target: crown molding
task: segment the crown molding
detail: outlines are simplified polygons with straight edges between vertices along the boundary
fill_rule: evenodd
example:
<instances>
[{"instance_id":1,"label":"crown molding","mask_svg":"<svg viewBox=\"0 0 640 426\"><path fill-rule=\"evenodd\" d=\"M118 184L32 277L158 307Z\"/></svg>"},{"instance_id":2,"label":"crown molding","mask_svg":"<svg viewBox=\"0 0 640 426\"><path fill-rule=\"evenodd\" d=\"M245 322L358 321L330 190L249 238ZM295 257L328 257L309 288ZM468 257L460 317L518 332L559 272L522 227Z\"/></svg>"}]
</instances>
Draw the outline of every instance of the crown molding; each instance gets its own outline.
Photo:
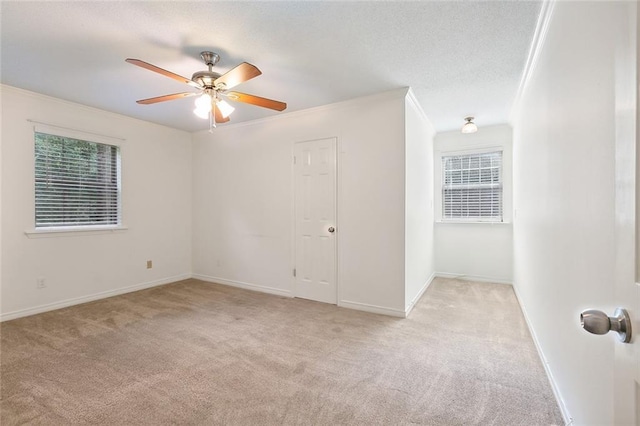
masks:
<instances>
[{"instance_id":1,"label":"crown molding","mask_svg":"<svg viewBox=\"0 0 640 426\"><path fill-rule=\"evenodd\" d=\"M12 92L27 97L40 100L46 100L82 110L91 112L116 119L124 120L139 123L143 123L147 125L156 126L176 132L181 132L188 135L190 132L154 122L133 117L126 115L105 110L55 97L9 85L0 83L0 99L2 98L2 94ZM62 127L62 125L50 124L51 126ZM35 118L29 121L41 121ZM85 131L86 133L90 133L89 131ZM117 138L121 140L125 138Z\"/></svg>"},{"instance_id":2,"label":"crown molding","mask_svg":"<svg viewBox=\"0 0 640 426\"><path fill-rule=\"evenodd\" d=\"M213 133L227 129L234 129L243 127L268 123L284 119L288 119L317 113L322 111L340 109L351 108L363 103L368 103L381 102L387 100L404 98L411 89L408 87L401 87L403 88L394 89L370 95L339 102L306 109L289 112L258 119L231 124L226 124L215 129ZM208 129L191 133L194 135L199 134L209 133Z\"/></svg>"},{"instance_id":3,"label":"crown molding","mask_svg":"<svg viewBox=\"0 0 640 426\"><path fill-rule=\"evenodd\" d=\"M424 111L422 107L416 97L411 87L409 87L407 92L406 99L414 108L423 121L429 126L435 134L435 128L433 124Z\"/></svg>"},{"instance_id":4,"label":"crown molding","mask_svg":"<svg viewBox=\"0 0 640 426\"><path fill-rule=\"evenodd\" d=\"M544 0L542 4L532 42L522 76L513 102L511 108L509 118L509 123L513 122L517 110L531 79L540 56L549 27L555 5L557 0Z\"/></svg>"}]
</instances>

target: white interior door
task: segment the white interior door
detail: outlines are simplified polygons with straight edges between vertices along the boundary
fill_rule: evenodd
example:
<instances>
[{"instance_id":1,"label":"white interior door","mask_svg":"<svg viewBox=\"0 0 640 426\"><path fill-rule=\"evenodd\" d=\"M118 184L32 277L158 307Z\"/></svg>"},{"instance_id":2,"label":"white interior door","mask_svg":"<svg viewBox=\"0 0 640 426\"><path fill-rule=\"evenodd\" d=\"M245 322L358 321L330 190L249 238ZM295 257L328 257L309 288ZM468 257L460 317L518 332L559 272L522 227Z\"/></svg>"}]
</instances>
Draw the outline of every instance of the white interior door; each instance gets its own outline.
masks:
<instances>
[{"instance_id":1,"label":"white interior door","mask_svg":"<svg viewBox=\"0 0 640 426\"><path fill-rule=\"evenodd\" d=\"M640 169L637 165L640 160L640 114L638 110L638 99L640 95L640 85L638 81L638 62L640 47L637 20L632 17L640 17L640 12L635 2L628 2L629 28L621 28L621 32L629 41L630 45L628 51L635 54L619 58L617 62L616 101L616 180L615 184L616 196L616 249L615 296L617 305L628 310L632 323L632 341L628 344L616 342L615 351L614 421L616 425L640 425L640 283L640 250L638 250L640 239Z\"/></svg>"},{"instance_id":2,"label":"white interior door","mask_svg":"<svg viewBox=\"0 0 640 426\"><path fill-rule=\"evenodd\" d=\"M295 229L294 296L333 304L337 302L336 280L336 227L335 218L336 204L335 199L336 189L336 138L300 142L294 144Z\"/></svg>"}]
</instances>

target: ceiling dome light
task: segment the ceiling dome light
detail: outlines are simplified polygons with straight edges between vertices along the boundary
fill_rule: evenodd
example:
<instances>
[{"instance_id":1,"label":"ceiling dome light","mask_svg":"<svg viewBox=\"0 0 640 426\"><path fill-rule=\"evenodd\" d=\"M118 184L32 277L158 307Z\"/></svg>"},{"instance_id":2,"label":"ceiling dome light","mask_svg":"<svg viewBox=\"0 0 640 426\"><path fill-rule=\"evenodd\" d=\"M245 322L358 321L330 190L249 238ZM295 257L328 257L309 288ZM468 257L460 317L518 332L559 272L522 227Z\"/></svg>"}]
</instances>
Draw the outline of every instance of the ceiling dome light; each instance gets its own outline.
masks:
<instances>
[{"instance_id":1,"label":"ceiling dome light","mask_svg":"<svg viewBox=\"0 0 640 426\"><path fill-rule=\"evenodd\" d=\"M461 132L465 134L478 132L477 131L478 129L475 123L473 123L474 117L470 116L465 118L466 123L462 126Z\"/></svg>"},{"instance_id":2,"label":"ceiling dome light","mask_svg":"<svg viewBox=\"0 0 640 426\"><path fill-rule=\"evenodd\" d=\"M464 118L466 122L466 124L465 122L463 127L462 125L462 133L474 133L478 131L478 128L473 121L473 117L466 117Z\"/></svg>"}]
</instances>

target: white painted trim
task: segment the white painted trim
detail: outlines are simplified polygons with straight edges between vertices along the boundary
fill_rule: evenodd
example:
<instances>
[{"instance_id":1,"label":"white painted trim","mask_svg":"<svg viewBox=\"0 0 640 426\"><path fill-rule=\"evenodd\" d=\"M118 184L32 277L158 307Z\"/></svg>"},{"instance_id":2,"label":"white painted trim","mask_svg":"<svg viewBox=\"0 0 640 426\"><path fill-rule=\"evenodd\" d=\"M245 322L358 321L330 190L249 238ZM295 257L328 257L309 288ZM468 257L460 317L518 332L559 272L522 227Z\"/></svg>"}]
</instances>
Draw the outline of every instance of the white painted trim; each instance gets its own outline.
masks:
<instances>
[{"instance_id":1,"label":"white painted trim","mask_svg":"<svg viewBox=\"0 0 640 426\"><path fill-rule=\"evenodd\" d=\"M511 281L500 278L482 276L468 275L460 274L445 272L436 272L435 275L437 277L444 278L457 279L461 279L469 281L483 282L500 284L513 285Z\"/></svg>"},{"instance_id":2,"label":"white painted trim","mask_svg":"<svg viewBox=\"0 0 640 426\"><path fill-rule=\"evenodd\" d=\"M513 287L516 298L520 307L534 343L552 389L553 393L562 415L565 425L571 425L574 420L571 416L565 404L545 356L534 329L521 298L517 286L514 285Z\"/></svg>"},{"instance_id":3,"label":"white painted trim","mask_svg":"<svg viewBox=\"0 0 640 426\"><path fill-rule=\"evenodd\" d=\"M460 224L471 225L499 225L497 226L507 225L511 226L513 222L509 222L501 221L503 222L491 221L466 221L450 219L445 219L447 220L434 221L434 224L439 225L447 225L451 224L456 225Z\"/></svg>"},{"instance_id":4,"label":"white painted trim","mask_svg":"<svg viewBox=\"0 0 640 426\"><path fill-rule=\"evenodd\" d=\"M459 275L448 273L443 273L437 272L434 277L451 278L462 278L466 280L473 281L486 282L511 285L531 335L541 361L552 389L554 396L562 414L565 425L570 425L573 421L562 398L558 387L556 383L538 339L518 291L517 287L510 282L502 280L490 279L486 277Z\"/></svg>"},{"instance_id":5,"label":"white painted trim","mask_svg":"<svg viewBox=\"0 0 640 426\"><path fill-rule=\"evenodd\" d=\"M343 291L340 278L340 238L341 224L339 216L340 208L342 204L342 189L341 185L342 181L342 158L341 154L342 150L342 132L340 132L334 137L336 138L335 167L335 206L334 217L336 232L334 235L336 236L335 253L335 269L336 291L336 299L337 301L341 300Z\"/></svg>"},{"instance_id":6,"label":"white painted trim","mask_svg":"<svg viewBox=\"0 0 640 426\"><path fill-rule=\"evenodd\" d=\"M240 122L229 124L216 128L216 132L242 127L262 124L283 119L293 118L317 113L322 111L354 107L362 103L367 104L375 103L398 98L404 98L409 89L407 86L399 89L395 89L367 96L352 99L330 104L323 105L302 110L298 110L253 120ZM193 132L193 134L202 133L208 133L208 130Z\"/></svg>"},{"instance_id":7,"label":"white painted trim","mask_svg":"<svg viewBox=\"0 0 640 426\"><path fill-rule=\"evenodd\" d=\"M120 143L126 141L126 139L118 136L112 136L85 130L73 128L31 119L27 119L28 122L33 123L34 132L43 133L74 139L78 139L93 142L103 143L112 146L120 146Z\"/></svg>"},{"instance_id":8,"label":"white painted trim","mask_svg":"<svg viewBox=\"0 0 640 426\"><path fill-rule=\"evenodd\" d=\"M102 115L119 119L152 125L175 131L191 134L192 132L145 120L109 111L54 97L5 84L0 84L0 96L3 91L15 92L32 98L44 99L61 104L88 111L100 113ZM36 117L29 120L33 122L39 121ZM116 139L126 140L123 136ZM62 127L63 123L59 125L55 127Z\"/></svg>"},{"instance_id":9,"label":"white painted trim","mask_svg":"<svg viewBox=\"0 0 640 426\"><path fill-rule=\"evenodd\" d=\"M419 292L405 308L405 317L408 317L409 314L426 291L436 277L436 273L432 273L432 275L428 278Z\"/></svg>"},{"instance_id":10,"label":"white painted trim","mask_svg":"<svg viewBox=\"0 0 640 426\"><path fill-rule=\"evenodd\" d=\"M405 318L405 313L403 310L395 309L373 305L357 302L342 300L338 302L338 306L340 307L362 311L396 317Z\"/></svg>"},{"instance_id":11,"label":"white painted trim","mask_svg":"<svg viewBox=\"0 0 640 426\"><path fill-rule=\"evenodd\" d=\"M192 274L191 277L202 281L219 284L260 292L282 296L287 297L293 297L292 291L255 284L232 280L200 274Z\"/></svg>"},{"instance_id":12,"label":"white painted trim","mask_svg":"<svg viewBox=\"0 0 640 426\"><path fill-rule=\"evenodd\" d=\"M409 87L406 97L406 99L409 103L416 111L423 121L425 121L432 131L434 130L433 124L424 111L422 107L415 96L413 90Z\"/></svg>"},{"instance_id":13,"label":"white painted trim","mask_svg":"<svg viewBox=\"0 0 640 426\"><path fill-rule=\"evenodd\" d=\"M540 54L542 50L553 12L556 0L544 0L541 8L533 38L523 73L510 110L509 123L513 122L517 109L529 83L538 61Z\"/></svg>"},{"instance_id":14,"label":"white painted trim","mask_svg":"<svg viewBox=\"0 0 640 426\"><path fill-rule=\"evenodd\" d=\"M469 145L460 147L453 149L434 149L434 176L434 222L438 224L445 223L459 224L464 223L468 223L472 224L483 223L497 224L504 223L511 223L513 216L512 212L513 198L513 166L512 141L511 136L509 142L482 144ZM447 156L458 155L468 155L492 153L493 152L500 152L502 160L501 171L502 195L502 217L500 221L494 220L490 218L483 220L476 218L470 220L458 219L443 219L443 194L442 187L443 171L442 158ZM503 128L506 125L498 125Z\"/></svg>"},{"instance_id":15,"label":"white painted trim","mask_svg":"<svg viewBox=\"0 0 640 426\"><path fill-rule=\"evenodd\" d=\"M290 273L291 271L289 286L292 297L295 297L297 277L292 273L295 269L297 275L296 256L295 250L296 246L295 224L296 226L295 209L295 192L296 188L295 183L295 173L296 173L294 160L295 156L295 145L296 141L291 141L290 155L292 160L290 164L290 189L291 193L290 202L291 222L290 227L290 248L291 246L290 255Z\"/></svg>"},{"instance_id":16,"label":"white painted trim","mask_svg":"<svg viewBox=\"0 0 640 426\"><path fill-rule=\"evenodd\" d=\"M145 282L113 290L110 290L94 294L38 306L2 314L0 316L0 322L10 320L42 313L67 307L107 298L119 295L175 282L191 278L191 273L186 273L153 281Z\"/></svg>"},{"instance_id":17,"label":"white painted trim","mask_svg":"<svg viewBox=\"0 0 640 426\"><path fill-rule=\"evenodd\" d=\"M129 229L125 226L118 225L116 226L74 226L36 228L23 231L30 238L47 238L58 237L81 236L94 235L112 233L121 233Z\"/></svg>"},{"instance_id":18,"label":"white painted trim","mask_svg":"<svg viewBox=\"0 0 640 426\"><path fill-rule=\"evenodd\" d=\"M370 95L306 109L293 111L253 120L227 124L216 128L216 132L241 127L260 124L277 120L313 114L327 110L348 108L356 106L361 103L371 103L380 102L385 100L405 97L410 88L408 86ZM154 122L125 115L73 102L12 86L5 84L0 84L0 97L3 91L14 92L34 98L45 99L61 104L68 105L85 110L99 113L114 118L143 123L190 134L206 133L210 130L188 131L183 129L172 127ZM31 121L40 121L36 118L32 118ZM126 140L125 136L116 138ZM61 127L65 124L60 124L55 127Z\"/></svg>"}]
</instances>

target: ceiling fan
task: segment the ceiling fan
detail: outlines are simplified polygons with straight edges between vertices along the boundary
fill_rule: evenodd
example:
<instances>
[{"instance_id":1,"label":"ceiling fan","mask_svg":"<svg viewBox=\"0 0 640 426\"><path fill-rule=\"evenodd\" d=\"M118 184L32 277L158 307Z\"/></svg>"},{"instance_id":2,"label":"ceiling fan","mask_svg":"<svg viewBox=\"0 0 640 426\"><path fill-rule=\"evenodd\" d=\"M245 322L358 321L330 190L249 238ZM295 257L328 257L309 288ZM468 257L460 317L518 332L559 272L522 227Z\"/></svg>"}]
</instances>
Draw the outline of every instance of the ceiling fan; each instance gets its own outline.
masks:
<instances>
[{"instance_id":1,"label":"ceiling fan","mask_svg":"<svg viewBox=\"0 0 640 426\"><path fill-rule=\"evenodd\" d=\"M228 90L242 83L260 75L261 71L254 65L244 62L222 75L211 70L219 62L220 58L218 54L208 51L204 51L199 55L208 67L208 71L200 71L193 73L191 80L138 59L129 58L125 61L189 85L201 92L183 92L140 100L136 103L146 105L188 97L200 95L196 101L196 108L194 112L198 117L210 119L210 131L219 123L229 122L229 116L235 109L222 98L234 101L246 103L283 112L286 107L286 103L257 96Z\"/></svg>"}]
</instances>

